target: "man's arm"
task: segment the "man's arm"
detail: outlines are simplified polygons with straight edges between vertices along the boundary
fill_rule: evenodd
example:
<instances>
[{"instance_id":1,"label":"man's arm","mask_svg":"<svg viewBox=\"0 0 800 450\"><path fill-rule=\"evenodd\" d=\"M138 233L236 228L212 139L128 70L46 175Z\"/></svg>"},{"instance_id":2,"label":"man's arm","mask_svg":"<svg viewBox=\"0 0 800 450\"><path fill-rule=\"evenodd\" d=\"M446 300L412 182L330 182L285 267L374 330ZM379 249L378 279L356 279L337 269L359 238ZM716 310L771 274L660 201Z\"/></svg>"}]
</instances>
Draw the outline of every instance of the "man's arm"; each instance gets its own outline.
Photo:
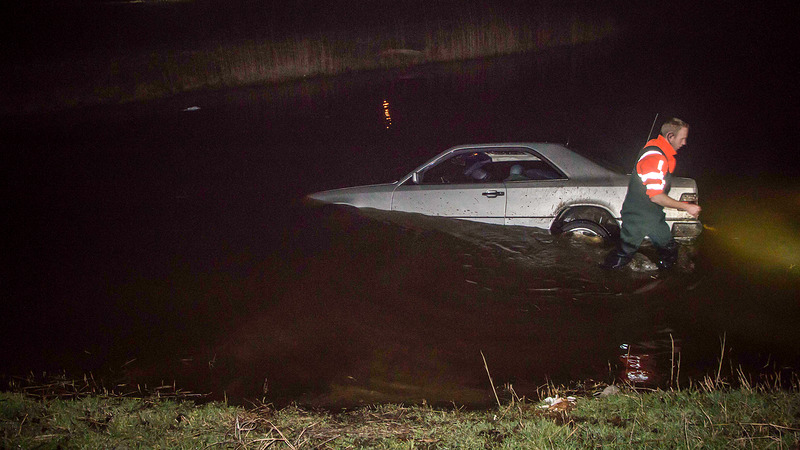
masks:
<instances>
[{"instance_id":1,"label":"man's arm","mask_svg":"<svg viewBox=\"0 0 800 450\"><path fill-rule=\"evenodd\" d=\"M701 209L699 205L675 200L664 193L660 193L650 198L651 201L661 206L685 211L695 218L699 216Z\"/></svg>"}]
</instances>

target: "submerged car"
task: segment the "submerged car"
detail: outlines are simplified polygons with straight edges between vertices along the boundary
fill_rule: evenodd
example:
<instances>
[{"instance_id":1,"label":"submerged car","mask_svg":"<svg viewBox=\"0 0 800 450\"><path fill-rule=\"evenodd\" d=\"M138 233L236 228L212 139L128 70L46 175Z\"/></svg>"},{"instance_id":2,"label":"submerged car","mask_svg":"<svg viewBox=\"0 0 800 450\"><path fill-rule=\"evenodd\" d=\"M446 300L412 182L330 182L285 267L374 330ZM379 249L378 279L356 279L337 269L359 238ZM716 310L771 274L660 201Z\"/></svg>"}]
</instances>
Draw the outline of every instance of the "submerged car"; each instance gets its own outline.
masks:
<instances>
[{"instance_id":1,"label":"submerged car","mask_svg":"<svg viewBox=\"0 0 800 450\"><path fill-rule=\"evenodd\" d=\"M336 189L310 194L308 198L326 203L348 205L355 207L407 212L497 224L544 228L555 234L568 232L608 238L618 236L621 223L620 214L630 175L623 175L601 165L559 144L547 143L502 143L456 146L443 152L394 183ZM698 236L702 229L701 223L684 211L666 208L666 219L675 237L690 238ZM698 197L697 186L693 179L673 177L669 196L682 201L696 202Z\"/></svg>"}]
</instances>

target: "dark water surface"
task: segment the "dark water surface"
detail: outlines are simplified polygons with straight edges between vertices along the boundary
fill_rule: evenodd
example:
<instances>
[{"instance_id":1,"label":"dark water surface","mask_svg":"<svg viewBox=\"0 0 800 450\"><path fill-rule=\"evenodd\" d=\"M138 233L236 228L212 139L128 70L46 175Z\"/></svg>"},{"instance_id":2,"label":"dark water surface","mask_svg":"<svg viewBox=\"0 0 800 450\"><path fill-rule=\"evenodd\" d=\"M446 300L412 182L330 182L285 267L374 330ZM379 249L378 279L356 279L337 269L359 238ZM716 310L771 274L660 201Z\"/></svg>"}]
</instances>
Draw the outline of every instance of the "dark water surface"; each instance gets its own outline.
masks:
<instances>
[{"instance_id":1,"label":"dark water surface","mask_svg":"<svg viewBox=\"0 0 800 450\"><path fill-rule=\"evenodd\" d=\"M653 74L650 56L621 42L530 55L215 92L180 95L167 100L121 106L87 108L48 115L3 118L3 173L6 181L1 372L7 375L64 370L77 376L89 371L119 383L169 384L238 401L255 398L330 406L390 401L487 405L494 402L481 355L483 351L496 384L510 383L519 395L532 395L547 379L557 383L588 379L611 382L623 372L622 356L648 359L650 383L668 383L672 346L680 356L681 384L717 370L721 337L725 339L725 375L741 366L746 373L792 373L799 365L800 205L796 164L785 164L789 119L759 115L738 129L743 113L788 106L775 83L737 91L739 101L730 100L728 87L747 82L752 72L733 74L712 55L696 49L690 71ZM631 270L607 274L596 267L608 248L593 242L553 236L531 229L483 225L403 214L320 207L303 203L303 196L316 190L394 180L449 146L471 142L558 141L626 167L644 141L655 114L680 116L692 124L689 147L679 155L679 174L697 179L706 231L698 241L682 248L680 269L668 274Z\"/></svg>"}]
</instances>

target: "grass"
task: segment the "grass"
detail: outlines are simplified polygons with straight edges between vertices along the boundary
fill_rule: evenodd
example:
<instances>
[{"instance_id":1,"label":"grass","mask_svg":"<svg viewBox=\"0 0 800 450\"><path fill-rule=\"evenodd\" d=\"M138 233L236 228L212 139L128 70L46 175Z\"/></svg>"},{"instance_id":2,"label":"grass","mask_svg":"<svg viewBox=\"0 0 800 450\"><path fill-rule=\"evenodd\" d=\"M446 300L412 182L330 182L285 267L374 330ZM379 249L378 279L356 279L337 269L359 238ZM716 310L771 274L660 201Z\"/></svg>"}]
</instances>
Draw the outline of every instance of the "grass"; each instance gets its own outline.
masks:
<instances>
[{"instance_id":1,"label":"grass","mask_svg":"<svg viewBox=\"0 0 800 450\"><path fill-rule=\"evenodd\" d=\"M438 62L462 60L538 50L601 40L612 35L616 29L612 18L586 12L553 13L544 10L539 17L513 16L507 13L488 14L465 11L456 16L417 24L400 24L373 29L312 32L278 40L255 40L221 41L199 45L193 49L164 48L130 54L68 56L59 61L30 61L5 66L2 75L11 85L2 98L2 112L32 111L70 107L84 104L113 103L156 98L193 90L278 82L316 76Z\"/></svg>"},{"instance_id":2,"label":"grass","mask_svg":"<svg viewBox=\"0 0 800 450\"><path fill-rule=\"evenodd\" d=\"M733 390L716 379L679 391L622 389L618 394L601 398L594 395L603 386L597 385L579 393L545 385L540 395L559 396L575 395L577 399L548 406L515 396L495 409L471 411L456 407L442 409L428 406L378 405L337 412L315 411L293 406L275 409L268 405L230 406L219 402L199 404L190 399L152 395L134 398L95 391L76 396L74 388L66 398L40 389L0 393L0 448L240 448L244 449L283 448L584 448L596 447L677 448L796 448L800 443L800 380L795 379L788 390L766 385L745 385Z\"/></svg>"}]
</instances>

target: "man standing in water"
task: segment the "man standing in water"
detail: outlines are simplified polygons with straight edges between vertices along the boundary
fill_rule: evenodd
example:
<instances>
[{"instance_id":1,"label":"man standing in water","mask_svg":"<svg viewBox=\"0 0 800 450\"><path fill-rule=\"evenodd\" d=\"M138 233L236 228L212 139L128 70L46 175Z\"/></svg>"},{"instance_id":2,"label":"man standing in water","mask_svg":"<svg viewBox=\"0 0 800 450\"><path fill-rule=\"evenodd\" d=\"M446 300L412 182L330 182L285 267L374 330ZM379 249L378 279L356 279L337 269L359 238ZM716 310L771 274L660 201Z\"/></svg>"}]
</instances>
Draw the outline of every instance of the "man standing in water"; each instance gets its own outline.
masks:
<instances>
[{"instance_id":1,"label":"man standing in water","mask_svg":"<svg viewBox=\"0 0 800 450\"><path fill-rule=\"evenodd\" d=\"M629 183L627 193L621 210L622 224L620 235L620 242L616 249L607 255L601 267L608 269L621 269L630 262L644 238L648 237L658 252L659 260L657 264L660 270L667 269L673 266L677 260L678 246L665 219L664 207L684 210L697 219L702 208L695 204L678 201L668 196L671 177L676 165L675 155L677 151L686 144L689 128L688 124L677 118L671 118L662 125L659 136L649 141L640 153Z\"/></svg>"}]
</instances>

